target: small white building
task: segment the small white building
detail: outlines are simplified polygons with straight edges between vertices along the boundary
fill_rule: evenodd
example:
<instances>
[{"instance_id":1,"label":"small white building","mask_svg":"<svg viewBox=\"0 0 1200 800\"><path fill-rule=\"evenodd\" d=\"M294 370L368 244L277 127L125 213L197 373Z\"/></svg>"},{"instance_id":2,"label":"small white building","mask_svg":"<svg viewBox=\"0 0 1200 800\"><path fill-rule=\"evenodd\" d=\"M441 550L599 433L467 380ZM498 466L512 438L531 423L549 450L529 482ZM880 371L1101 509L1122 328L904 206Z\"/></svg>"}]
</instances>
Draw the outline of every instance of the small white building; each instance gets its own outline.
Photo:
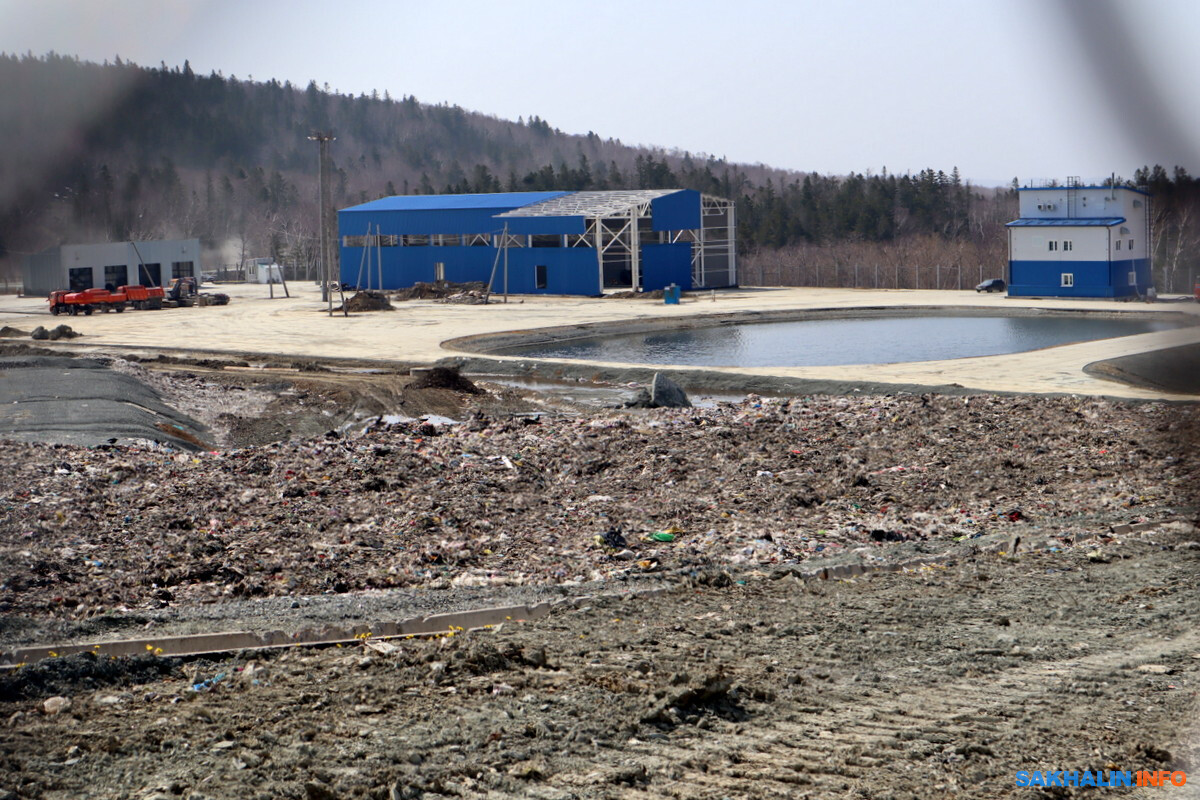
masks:
<instances>
[{"instance_id":1,"label":"small white building","mask_svg":"<svg viewBox=\"0 0 1200 800\"><path fill-rule=\"evenodd\" d=\"M247 259L244 265L245 281L252 283L258 283L262 284L282 282L282 266L276 263L274 259L269 257Z\"/></svg>"},{"instance_id":2,"label":"small white building","mask_svg":"<svg viewBox=\"0 0 1200 800\"><path fill-rule=\"evenodd\" d=\"M23 290L26 295L46 295L55 290L80 291L91 288L115 288L124 285L163 286L176 277L199 277L201 245L198 239L152 241L62 245L25 258L23 268Z\"/></svg>"},{"instance_id":3,"label":"small white building","mask_svg":"<svg viewBox=\"0 0 1200 800\"><path fill-rule=\"evenodd\" d=\"M1069 180L1066 185L1019 189L1019 219L1009 223L1009 264L1008 293L1012 296L1065 296L1114 298L1145 295L1152 286L1150 194L1129 187L1085 186Z\"/></svg>"}]
</instances>

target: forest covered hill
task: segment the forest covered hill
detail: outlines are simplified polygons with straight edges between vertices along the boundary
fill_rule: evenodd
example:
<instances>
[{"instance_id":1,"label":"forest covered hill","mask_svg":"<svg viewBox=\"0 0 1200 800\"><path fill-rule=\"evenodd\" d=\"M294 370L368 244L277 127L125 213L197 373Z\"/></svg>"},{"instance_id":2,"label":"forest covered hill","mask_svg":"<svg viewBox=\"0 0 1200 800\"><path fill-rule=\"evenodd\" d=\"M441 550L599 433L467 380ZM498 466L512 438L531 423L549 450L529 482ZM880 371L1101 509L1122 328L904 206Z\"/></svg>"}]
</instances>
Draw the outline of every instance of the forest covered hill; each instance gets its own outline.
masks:
<instances>
[{"instance_id":1,"label":"forest covered hill","mask_svg":"<svg viewBox=\"0 0 1200 800\"><path fill-rule=\"evenodd\" d=\"M339 208L392 194L687 187L737 201L738 239L746 282L810 283L826 264L824 283L852 262L899 268L920 262L1001 270L1007 245L1003 224L1016 215L1013 187L973 188L957 171L930 168L915 174L818 175L740 164L702 154L632 146L594 133L564 134L536 115L512 122L444 104L427 105L410 96L337 94L312 82L305 87L194 73L189 66L148 68L125 62L97 64L54 54L0 57L0 273L19 275L20 256L62 243L197 236L206 248L206 268L269 254L289 263L310 264L315 257L317 145L307 138L313 131L332 131L332 203ZM1182 170L1139 169L1134 178L1158 192L1163 268L1194 268L1199 183Z\"/></svg>"}]
</instances>

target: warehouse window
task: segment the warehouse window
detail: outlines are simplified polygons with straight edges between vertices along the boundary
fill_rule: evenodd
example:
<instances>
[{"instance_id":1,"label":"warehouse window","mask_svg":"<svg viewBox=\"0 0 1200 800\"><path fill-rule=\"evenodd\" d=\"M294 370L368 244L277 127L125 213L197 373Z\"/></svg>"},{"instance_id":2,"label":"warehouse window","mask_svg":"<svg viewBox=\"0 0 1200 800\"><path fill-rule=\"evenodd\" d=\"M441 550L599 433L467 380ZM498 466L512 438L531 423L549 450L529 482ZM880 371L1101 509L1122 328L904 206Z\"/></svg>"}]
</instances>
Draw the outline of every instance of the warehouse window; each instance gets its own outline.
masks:
<instances>
[{"instance_id":1,"label":"warehouse window","mask_svg":"<svg viewBox=\"0 0 1200 800\"><path fill-rule=\"evenodd\" d=\"M472 234L464 236L464 244L467 246L489 246L491 243L491 238L490 234L482 233L484 234Z\"/></svg>"},{"instance_id":2,"label":"warehouse window","mask_svg":"<svg viewBox=\"0 0 1200 800\"><path fill-rule=\"evenodd\" d=\"M1063 251L1073 251L1073 241L1069 240L1063 240L1062 247Z\"/></svg>"},{"instance_id":3,"label":"warehouse window","mask_svg":"<svg viewBox=\"0 0 1200 800\"><path fill-rule=\"evenodd\" d=\"M1122 241L1118 239L1115 243L1115 250L1120 251L1122 248Z\"/></svg>"},{"instance_id":4,"label":"warehouse window","mask_svg":"<svg viewBox=\"0 0 1200 800\"><path fill-rule=\"evenodd\" d=\"M403 246L425 246L429 245L429 238L427 235L417 234L407 234L403 236Z\"/></svg>"},{"instance_id":5,"label":"warehouse window","mask_svg":"<svg viewBox=\"0 0 1200 800\"><path fill-rule=\"evenodd\" d=\"M434 278L435 282L441 282L445 281L445 262L435 262L434 267Z\"/></svg>"},{"instance_id":6,"label":"warehouse window","mask_svg":"<svg viewBox=\"0 0 1200 800\"><path fill-rule=\"evenodd\" d=\"M70 291L81 291L92 288L92 267L86 267L84 268L73 268L69 270L69 287Z\"/></svg>"},{"instance_id":7,"label":"warehouse window","mask_svg":"<svg viewBox=\"0 0 1200 800\"><path fill-rule=\"evenodd\" d=\"M440 246L459 246L461 242L461 237L457 234L441 234L434 237L435 241L434 243Z\"/></svg>"},{"instance_id":8,"label":"warehouse window","mask_svg":"<svg viewBox=\"0 0 1200 800\"><path fill-rule=\"evenodd\" d=\"M1048 241L1048 251L1057 251L1058 247L1058 242L1054 240Z\"/></svg>"},{"instance_id":9,"label":"warehouse window","mask_svg":"<svg viewBox=\"0 0 1200 800\"><path fill-rule=\"evenodd\" d=\"M194 277L194 262L189 261L183 262L172 262L172 273L173 277Z\"/></svg>"},{"instance_id":10,"label":"warehouse window","mask_svg":"<svg viewBox=\"0 0 1200 800\"><path fill-rule=\"evenodd\" d=\"M531 246L536 248L541 247L562 247L562 235L550 235L542 234L531 236L532 242Z\"/></svg>"},{"instance_id":11,"label":"warehouse window","mask_svg":"<svg viewBox=\"0 0 1200 800\"><path fill-rule=\"evenodd\" d=\"M1132 251L1134 247L1134 241L1133 239L1129 239L1127 243L1127 250Z\"/></svg>"},{"instance_id":12,"label":"warehouse window","mask_svg":"<svg viewBox=\"0 0 1200 800\"><path fill-rule=\"evenodd\" d=\"M384 235L354 236L347 235L342 237L342 246L347 247L394 247L400 245L400 236L394 234Z\"/></svg>"},{"instance_id":13,"label":"warehouse window","mask_svg":"<svg viewBox=\"0 0 1200 800\"><path fill-rule=\"evenodd\" d=\"M547 265L535 265L535 289L546 289L548 285L547 274Z\"/></svg>"},{"instance_id":14,"label":"warehouse window","mask_svg":"<svg viewBox=\"0 0 1200 800\"><path fill-rule=\"evenodd\" d=\"M1060 286L1065 288L1066 287L1074 287L1074 277L1073 273L1061 273L1061 279Z\"/></svg>"},{"instance_id":15,"label":"warehouse window","mask_svg":"<svg viewBox=\"0 0 1200 800\"><path fill-rule=\"evenodd\" d=\"M139 280L136 283L149 286L158 286L162 285L161 276L161 263L146 263L140 265L138 271Z\"/></svg>"},{"instance_id":16,"label":"warehouse window","mask_svg":"<svg viewBox=\"0 0 1200 800\"><path fill-rule=\"evenodd\" d=\"M105 265L104 286L111 291L118 287L128 284L128 267L123 264L121 265Z\"/></svg>"}]
</instances>

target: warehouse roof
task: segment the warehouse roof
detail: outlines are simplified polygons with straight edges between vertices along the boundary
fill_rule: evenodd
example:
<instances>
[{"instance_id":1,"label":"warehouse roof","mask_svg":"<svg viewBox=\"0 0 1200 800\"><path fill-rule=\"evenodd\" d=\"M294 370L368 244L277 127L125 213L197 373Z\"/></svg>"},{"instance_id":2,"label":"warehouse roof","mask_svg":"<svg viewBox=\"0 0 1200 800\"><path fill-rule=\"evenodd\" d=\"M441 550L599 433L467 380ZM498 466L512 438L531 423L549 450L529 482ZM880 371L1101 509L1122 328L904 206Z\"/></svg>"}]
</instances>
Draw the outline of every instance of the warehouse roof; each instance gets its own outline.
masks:
<instances>
[{"instance_id":1,"label":"warehouse roof","mask_svg":"<svg viewBox=\"0 0 1200 800\"><path fill-rule=\"evenodd\" d=\"M586 191L559 193L559 196L522 206L498 215L498 217L576 216L599 217L618 214L633 206L644 204L657 198L676 193L679 189L660 189L656 190L636 190Z\"/></svg>"},{"instance_id":2,"label":"warehouse roof","mask_svg":"<svg viewBox=\"0 0 1200 800\"><path fill-rule=\"evenodd\" d=\"M511 209L552 199L569 193L561 191L546 191L542 192L523 192L476 194L430 195L407 195L387 197L344 209L342 211L398 211L421 210L428 211L466 209Z\"/></svg>"},{"instance_id":3,"label":"warehouse roof","mask_svg":"<svg viewBox=\"0 0 1200 800\"><path fill-rule=\"evenodd\" d=\"M1006 227L1070 227L1091 226L1106 227L1118 225L1126 221L1125 217L1112 217L1108 218L1021 218L1008 223Z\"/></svg>"}]
</instances>

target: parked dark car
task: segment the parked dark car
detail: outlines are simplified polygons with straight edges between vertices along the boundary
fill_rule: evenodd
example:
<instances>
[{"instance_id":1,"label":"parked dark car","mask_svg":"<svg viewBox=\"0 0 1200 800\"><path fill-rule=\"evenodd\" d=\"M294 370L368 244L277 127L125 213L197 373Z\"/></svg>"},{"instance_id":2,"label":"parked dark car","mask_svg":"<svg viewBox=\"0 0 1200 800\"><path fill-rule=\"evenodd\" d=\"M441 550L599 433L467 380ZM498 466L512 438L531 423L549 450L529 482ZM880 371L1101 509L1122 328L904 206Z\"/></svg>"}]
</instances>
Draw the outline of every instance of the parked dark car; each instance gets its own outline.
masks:
<instances>
[{"instance_id":1,"label":"parked dark car","mask_svg":"<svg viewBox=\"0 0 1200 800\"><path fill-rule=\"evenodd\" d=\"M975 288L976 292L1005 292L1007 287L1003 279L994 278L986 280L979 284Z\"/></svg>"}]
</instances>

